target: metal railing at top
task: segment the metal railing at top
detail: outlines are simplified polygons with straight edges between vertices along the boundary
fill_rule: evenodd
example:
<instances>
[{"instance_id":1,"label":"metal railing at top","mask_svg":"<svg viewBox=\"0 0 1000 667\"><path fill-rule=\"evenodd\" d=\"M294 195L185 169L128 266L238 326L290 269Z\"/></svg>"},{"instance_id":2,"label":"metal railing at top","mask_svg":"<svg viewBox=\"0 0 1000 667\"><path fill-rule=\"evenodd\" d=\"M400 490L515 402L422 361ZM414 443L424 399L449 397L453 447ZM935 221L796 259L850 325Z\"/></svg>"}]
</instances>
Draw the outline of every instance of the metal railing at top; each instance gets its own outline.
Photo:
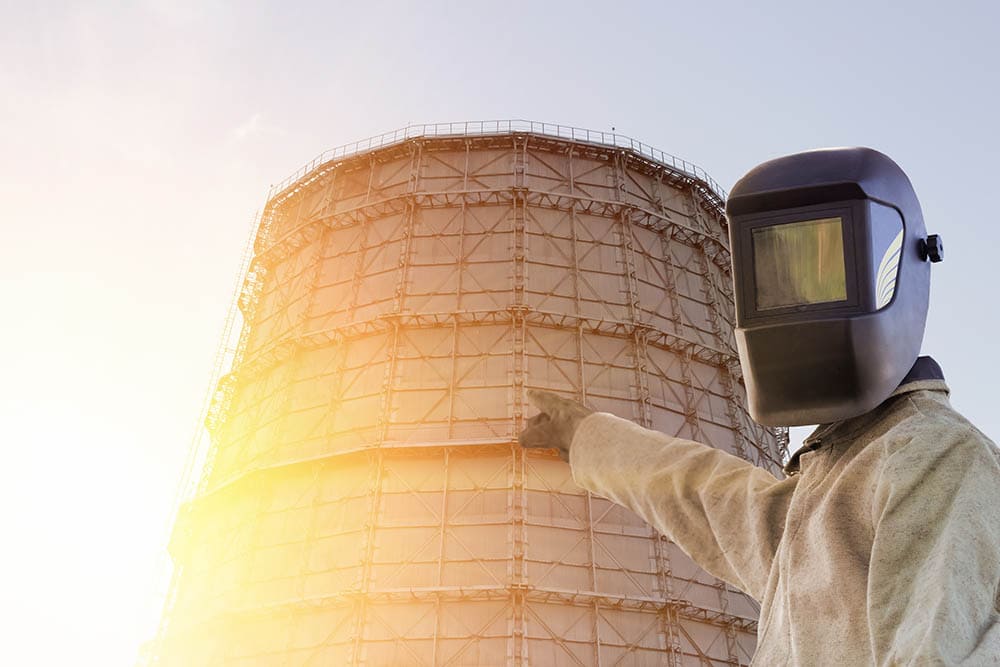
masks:
<instances>
[{"instance_id":1,"label":"metal railing at top","mask_svg":"<svg viewBox=\"0 0 1000 667\"><path fill-rule=\"evenodd\" d=\"M323 152L281 182L272 186L268 194L268 200L323 164L380 148L386 147L419 137L474 136L497 135L524 132L626 149L682 172L706 184L724 202L727 192L699 166L621 134L526 120L487 120L413 125L337 147Z\"/></svg>"}]
</instances>

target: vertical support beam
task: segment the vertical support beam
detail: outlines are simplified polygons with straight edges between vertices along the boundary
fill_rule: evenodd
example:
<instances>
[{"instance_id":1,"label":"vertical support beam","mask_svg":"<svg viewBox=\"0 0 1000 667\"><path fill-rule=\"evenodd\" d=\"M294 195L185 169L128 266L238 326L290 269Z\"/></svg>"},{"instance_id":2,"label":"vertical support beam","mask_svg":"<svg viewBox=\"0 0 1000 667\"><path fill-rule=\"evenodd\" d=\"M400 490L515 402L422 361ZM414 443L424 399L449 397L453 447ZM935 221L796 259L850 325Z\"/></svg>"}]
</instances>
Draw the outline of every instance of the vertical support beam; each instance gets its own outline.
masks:
<instances>
[{"instance_id":1,"label":"vertical support beam","mask_svg":"<svg viewBox=\"0 0 1000 667\"><path fill-rule=\"evenodd\" d=\"M685 406L685 418L689 428L691 437L698 441L704 441L705 439L700 426L700 422L697 410L697 400L693 385L693 375L691 369L691 364L692 354L690 348L686 348L679 354L686 405Z\"/></svg>"},{"instance_id":2,"label":"vertical support beam","mask_svg":"<svg viewBox=\"0 0 1000 667\"><path fill-rule=\"evenodd\" d=\"M512 591L510 600L512 611L510 648L507 652L509 664L515 667L526 667L530 665L526 641L527 614L524 590L516 588Z\"/></svg>"},{"instance_id":3,"label":"vertical support beam","mask_svg":"<svg viewBox=\"0 0 1000 667\"><path fill-rule=\"evenodd\" d=\"M702 200L698 192L693 186L688 186L687 191L688 196L685 200L688 208L688 215L691 221L693 228L703 233L711 234L714 237L717 232L715 225L711 225L706 221L703 208L701 204Z\"/></svg>"},{"instance_id":4,"label":"vertical support beam","mask_svg":"<svg viewBox=\"0 0 1000 667\"><path fill-rule=\"evenodd\" d=\"M680 644L681 629L680 628L680 619L676 608L672 605L667 605L665 609L660 612L661 624L666 630L666 641L667 663L669 667L682 667L684 658L683 650ZM710 664L707 660L705 664Z\"/></svg>"},{"instance_id":5,"label":"vertical support beam","mask_svg":"<svg viewBox=\"0 0 1000 667\"><path fill-rule=\"evenodd\" d=\"M347 308L349 312L348 321L354 320L354 313L358 306L361 284L364 278L364 272L371 221L365 220L359 224L358 245L355 254L353 272L351 278L351 285ZM335 343L338 347L338 358L335 373L335 386L331 393L330 411L339 410L343 400L343 381L348 362L347 350L351 347L349 341L341 335L337 334Z\"/></svg>"},{"instance_id":6,"label":"vertical support beam","mask_svg":"<svg viewBox=\"0 0 1000 667\"><path fill-rule=\"evenodd\" d=\"M418 186L420 163L422 155L422 143L416 142L411 148L411 156L408 191L411 195L406 204L401 234L400 253L397 262L397 276L391 313L398 316L403 311L407 288L413 232L416 214L416 205L412 194ZM392 332L385 375L381 394L382 398L377 433L377 443L380 447L386 440L392 419L393 399L399 351L400 331L399 319L395 317L392 321Z\"/></svg>"},{"instance_id":7,"label":"vertical support beam","mask_svg":"<svg viewBox=\"0 0 1000 667\"><path fill-rule=\"evenodd\" d=\"M362 649L368 604L368 599L371 589L372 564L381 506L382 480L384 465L384 453L381 449L369 454L369 494L370 502L364 528L364 537L359 554L360 560L359 577L354 586L356 605L352 635L354 639L351 660L351 667L360 667L363 663Z\"/></svg>"},{"instance_id":8,"label":"vertical support beam","mask_svg":"<svg viewBox=\"0 0 1000 667\"><path fill-rule=\"evenodd\" d=\"M676 598L673 583L673 575L669 552L669 541L650 527L650 537L656 573L656 590L654 591L669 609L669 604ZM661 612L658 616L660 626L659 630L663 648L667 653L668 664L672 667L679 667L680 663L679 656L680 649L677 629L667 614Z\"/></svg>"},{"instance_id":9,"label":"vertical support beam","mask_svg":"<svg viewBox=\"0 0 1000 667\"><path fill-rule=\"evenodd\" d=\"M463 196L460 212L457 266L458 273L455 291L455 312L462 312L463 277L467 268L465 254L465 234L468 212L466 200ZM457 360L461 333L457 317L453 324L453 340L451 360L451 374L449 386L448 437L454 437L455 405L458 376ZM470 140L466 138L464 142L465 150L464 162L462 174L462 191L468 190L469 167L471 148Z\"/></svg>"},{"instance_id":10,"label":"vertical support beam","mask_svg":"<svg viewBox=\"0 0 1000 667\"><path fill-rule=\"evenodd\" d=\"M349 345L343 336L337 335L332 342L336 357L336 363L331 384L330 397L328 408L331 417L326 421L327 429L324 435L328 442L333 433L332 428L335 422L333 418L342 407L344 394L344 380L348 359L347 352Z\"/></svg>"},{"instance_id":11,"label":"vertical support beam","mask_svg":"<svg viewBox=\"0 0 1000 667\"><path fill-rule=\"evenodd\" d=\"M683 320L678 297L675 270L671 248L672 237L667 229L659 233L664 276L664 285L671 311L669 319L674 329L673 333L683 336Z\"/></svg>"},{"instance_id":12,"label":"vertical support beam","mask_svg":"<svg viewBox=\"0 0 1000 667\"><path fill-rule=\"evenodd\" d=\"M663 168L657 170L655 177L650 179L650 194L652 202L655 204L657 213L666 218L665 208L663 204L661 192L663 185L662 181L664 173Z\"/></svg>"},{"instance_id":13,"label":"vertical support beam","mask_svg":"<svg viewBox=\"0 0 1000 667\"><path fill-rule=\"evenodd\" d=\"M664 269L665 287L671 307L671 319L674 326L675 333L682 336L685 323L679 302L676 275L670 244L673 240L668 238L668 231L660 234L662 260ZM685 397L685 422L689 431L689 437L696 440L703 440L697 413L696 399L693 388L693 379L690 367L691 359L691 350L686 348L677 352L678 360L680 365L683 389Z\"/></svg>"},{"instance_id":14,"label":"vertical support beam","mask_svg":"<svg viewBox=\"0 0 1000 667\"><path fill-rule=\"evenodd\" d=\"M709 261L703 240L695 250L701 279L701 287L705 302L708 307L709 320L711 325L717 348L728 351L733 349L731 338L722 324L722 317L720 300L717 293L723 288L715 278L713 264Z\"/></svg>"},{"instance_id":15,"label":"vertical support beam","mask_svg":"<svg viewBox=\"0 0 1000 667\"><path fill-rule=\"evenodd\" d=\"M414 195L418 190L422 157L422 142L416 142L411 146L410 161L407 190L409 197L406 204L401 235L400 253L397 264L398 268L397 279L394 291L394 296L392 312L397 315L403 311L403 303L408 289L408 277L411 260L411 251L417 207Z\"/></svg>"},{"instance_id":16,"label":"vertical support beam","mask_svg":"<svg viewBox=\"0 0 1000 667\"><path fill-rule=\"evenodd\" d=\"M526 183L527 155L528 137L525 135L514 135L514 160L513 164L514 186L516 190L522 191L526 189Z\"/></svg>"},{"instance_id":17,"label":"vertical support beam","mask_svg":"<svg viewBox=\"0 0 1000 667\"><path fill-rule=\"evenodd\" d=\"M303 282L308 295L306 302L294 327L295 336L301 336L307 333L308 324L311 318L316 299L318 282L325 256L326 249L330 236L330 227L320 226L316 235L315 242L315 252L307 268L303 271L304 277ZM299 252L304 253L308 247L306 244Z\"/></svg>"},{"instance_id":18,"label":"vertical support beam","mask_svg":"<svg viewBox=\"0 0 1000 667\"><path fill-rule=\"evenodd\" d=\"M525 319L526 223L526 203L524 193L524 177L526 161L527 138L514 136L514 175L513 231L513 278L511 311L512 315L513 355L512 363L513 375L513 437L524 428L524 391L526 379L525 349L526 329ZM526 640L527 613L524 592L527 586L526 541L526 492L525 488L526 466L525 451L516 443L512 445L511 516L512 554L511 571L513 631L512 662L516 667L527 665Z\"/></svg>"},{"instance_id":19,"label":"vertical support beam","mask_svg":"<svg viewBox=\"0 0 1000 667\"><path fill-rule=\"evenodd\" d=\"M334 169L330 172L329 179L325 185L324 190L324 194L313 215L314 218L324 218L333 212L328 209L335 203L337 178L341 170L339 167Z\"/></svg>"},{"instance_id":20,"label":"vertical support beam","mask_svg":"<svg viewBox=\"0 0 1000 667\"><path fill-rule=\"evenodd\" d=\"M360 226L361 227L358 244L358 248L356 253L352 278L351 291L349 302L349 308L350 314L347 321L353 321L355 312L359 304L360 288L365 276L365 262L367 258L370 229L373 224L371 220L365 219Z\"/></svg>"},{"instance_id":21,"label":"vertical support beam","mask_svg":"<svg viewBox=\"0 0 1000 667\"><path fill-rule=\"evenodd\" d=\"M586 495L586 504L590 569L590 589L596 596L598 593L598 584L596 566L596 541L594 528L593 495L588 491ZM592 629L594 640L594 663L595 667L601 667L600 603L596 599L593 604Z\"/></svg>"},{"instance_id":22,"label":"vertical support beam","mask_svg":"<svg viewBox=\"0 0 1000 667\"><path fill-rule=\"evenodd\" d=\"M583 314L581 300L581 271L579 261L579 246L576 192L573 158L574 151L572 145L567 149L569 189L574 198L569 212L575 312L577 316L577 324L575 331L577 348L578 390L579 401L587 403L587 391L584 341L582 320ZM596 595L599 588L596 563L597 543L594 527L593 494L585 490L586 516L590 571L590 589ZM592 609L592 624L591 631L594 637L593 654L593 664L597 667L601 667L602 663L601 651L600 614L601 608L599 602L595 600Z\"/></svg>"},{"instance_id":23,"label":"vertical support beam","mask_svg":"<svg viewBox=\"0 0 1000 667\"><path fill-rule=\"evenodd\" d=\"M513 276L511 308L514 343L513 355L514 393L513 400L514 436L523 429L524 412L525 360L525 310L526 256L527 249L526 214L527 205L522 186L515 185L512 210L513 242ZM523 162L526 158L523 150L527 140L515 138L515 160L514 169L515 183L523 183L524 169Z\"/></svg>"},{"instance_id":24,"label":"vertical support beam","mask_svg":"<svg viewBox=\"0 0 1000 667\"><path fill-rule=\"evenodd\" d=\"M711 266L715 266L718 274L718 280L715 284L721 297L718 311L725 328L721 342L722 348L736 357L738 353L735 344L735 338L732 334L735 327L735 299L731 267L728 271L710 261L703 241L701 248L707 263Z\"/></svg>"},{"instance_id":25,"label":"vertical support beam","mask_svg":"<svg viewBox=\"0 0 1000 667\"><path fill-rule=\"evenodd\" d=\"M306 533L303 539L302 561L298 571L296 590L300 599L306 599L307 595L306 588L307 573L309 572L309 546L315 544L317 540L316 532L320 524L320 509L323 504L323 495L324 491L321 481L326 468L325 464L312 466L312 480L308 487L311 491L310 506L310 517ZM290 635L287 650L292 651Z\"/></svg>"},{"instance_id":26,"label":"vertical support beam","mask_svg":"<svg viewBox=\"0 0 1000 667\"><path fill-rule=\"evenodd\" d=\"M457 363L461 329L458 322L458 318L454 318L452 326L452 339L450 379L448 389L449 396L448 421L448 438L454 438L455 434L454 430L455 418L456 393L458 378L458 365Z\"/></svg>"},{"instance_id":27,"label":"vertical support beam","mask_svg":"<svg viewBox=\"0 0 1000 667\"><path fill-rule=\"evenodd\" d=\"M366 204L370 202L373 188L373 182L376 166L375 156L374 153L369 156L369 168L366 191L365 202Z\"/></svg>"},{"instance_id":28,"label":"vertical support beam","mask_svg":"<svg viewBox=\"0 0 1000 667\"><path fill-rule=\"evenodd\" d=\"M398 360L398 349L400 337L400 327L398 319L393 319L388 344L386 366L383 379L380 404L377 422L375 446L381 447L388 438L388 432L392 421L393 399L393 391L395 384L396 369Z\"/></svg>"},{"instance_id":29,"label":"vertical support beam","mask_svg":"<svg viewBox=\"0 0 1000 667\"><path fill-rule=\"evenodd\" d=\"M403 306L408 289L408 281L413 230L415 224L416 206L412 197L407 203L405 208L403 224L401 232L400 253L397 262L397 277L393 297L392 313L397 315L403 312Z\"/></svg>"},{"instance_id":30,"label":"vertical support beam","mask_svg":"<svg viewBox=\"0 0 1000 667\"><path fill-rule=\"evenodd\" d=\"M465 150L465 157L463 171L463 186L462 188L463 192L468 191L469 167L470 162L471 144L470 140L467 137L464 142Z\"/></svg>"},{"instance_id":31,"label":"vertical support beam","mask_svg":"<svg viewBox=\"0 0 1000 667\"><path fill-rule=\"evenodd\" d=\"M527 542L526 536L527 493L525 488L526 468L526 451L517 444L512 445L511 501L510 505L512 547L511 551L510 582L512 613L512 648L513 664L519 667L528 664L526 645L527 604L524 593L529 587L527 575L527 562L526 558Z\"/></svg>"},{"instance_id":32,"label":"vertical support beam","mask_svg":"<svg viewBox=\"0 0 1000 667\"><path fill-rule=\"evenodd\" d=\"M652 428L651 403L648 386L648 355L646 347L645 332L637 328L633 332L632 339L635 358L634 359L637 388L637 399L640 412L639 424L647 428Z\"/></svg>"},{"instance_id":33,"label":"vertical support beam","mask_svg":"<svg viewBox=\"0 0 1000 667\"><path fill-rule=\"evenodd\" d=\"M742 400L736 389L734 374L739 362L734 359L729 362L726 368L720 370L720 379L727 397L727 416L734 433L734 441L735 453L740 457L759 465L761 461L754 461L750 458L749 449L759 449L748 435L742 418L736 405L736 400Z\"/></svg>"},{"instance_id":34,"label":"vertical support beam","mask_svg":"<svg viewBox=\"0 0 1000 667\"><path fill-rule=\"evenodd\" d=\"M737 634L736 630L731 622L726 622L723 630L725 639L728 659L731 664L738 665L739 661ZM719 595L720 610L725 614L729 614L729 608L730 596L733 594L728 585L722 580L717 580L717 588Z\"/></svg>"},{"instance_id":35,"label":"vertical support beam","mask_svg":"<svg viewBox=\"0 0 1000 667\"><path fill-rule=\"evenodd\" d=\"M615 154L613 169L616 196L621 204L616 215L619 231L621 254L624 271L626 305L628 325L631 334L635 389L635 418L638 423L647 428L652 426L647 370L648 366L646 348L645 331L639 299L635 260L634 236L625 201L627 152L619 151Z\"/></svg>"},{"instance_id":36,"label":"vertical support beam","mask_svg":"<svg viewBox=\"0 0 1000 667\"><path fill-rule=\"evenodd\" d=\"M456 316L453 321L453 341L451 357L451 370L449 386L448 437L454 437L456 394L458 378L458 354L461 330ZM458 248L458 272L455 295L455 306L456 312L462 312L462 304L463 276L466 270L465 259L465 229L467 217L467 210L465 201L463 200L460 213Z\"/></svg>"},{"instance_id":37,"label":"vertical support beam","mask_svg":"<svg viewBox=\"0 0 1000 667\"><path fill-rule=\"evenodd\" d=\"M450 480L450 449L444 448L444 464L442 493L440 511L439 556L438 560L437 585L440 588L444 586L443 577L443 570L445 559L445 555L448 509L448 492ZM439 664L437 659L441 627L442 613L441 596L437 595L435 609L435 626L433 634L433 641L431 665Z\"/></svg>"},{"instance_id":38,"label":"vertical support beam","mask_svg":"<svg viewBox=\"0 0 1000 667\"><path fill-rule=\"evenodd\" d=\"M573 198L569 213L570 219L571 253L573 276L574 313L577 317L576 335L578 383L577 388L579 401L587 403L586 372L583 327L582 320L583 314L581 288L581 270L579 262L579 244L577 210L578 203L575 198L576 191L573 158L575 154L572 145L567 149L568 161L568 181L570 194ZM589 502L590 493L587 492Z\"/></svg>"}]
</instances>

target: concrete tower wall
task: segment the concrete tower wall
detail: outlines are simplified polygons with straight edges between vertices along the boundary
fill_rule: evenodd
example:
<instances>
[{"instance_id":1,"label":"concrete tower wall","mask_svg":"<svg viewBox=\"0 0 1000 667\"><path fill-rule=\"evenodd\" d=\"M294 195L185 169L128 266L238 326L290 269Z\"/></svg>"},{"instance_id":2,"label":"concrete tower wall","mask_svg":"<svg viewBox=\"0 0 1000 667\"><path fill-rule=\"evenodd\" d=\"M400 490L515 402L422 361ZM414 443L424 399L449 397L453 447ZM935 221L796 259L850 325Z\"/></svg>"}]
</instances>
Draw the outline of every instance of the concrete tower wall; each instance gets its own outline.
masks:
<instances>
[{"instance_id":1,"label":"concrete tower wall","mask_svg":"<svg viewBox=\"0 0 1000 667\"><path fill-rule=\"evenodd\" d=\"M212 447L198 493L179 517L172 549L178 568L162 634L153 651L161 665L735 665L748 663L754 647L756 604L700 570L678 549L629 512L575 486L568 465L547 452L523 452L515 440L531 410L524 399L525 388L548 388L664 432L703 441L775 470L783 454L777 438L748 419L732 335L733 313L728 245L719 197L704 177L628 147L507 128L497 132L416 137L320 162L269 199L258 232L255 257L240 299L244 325L232 372L223 378L211 413Z\"/></svg>"}]
</instances>

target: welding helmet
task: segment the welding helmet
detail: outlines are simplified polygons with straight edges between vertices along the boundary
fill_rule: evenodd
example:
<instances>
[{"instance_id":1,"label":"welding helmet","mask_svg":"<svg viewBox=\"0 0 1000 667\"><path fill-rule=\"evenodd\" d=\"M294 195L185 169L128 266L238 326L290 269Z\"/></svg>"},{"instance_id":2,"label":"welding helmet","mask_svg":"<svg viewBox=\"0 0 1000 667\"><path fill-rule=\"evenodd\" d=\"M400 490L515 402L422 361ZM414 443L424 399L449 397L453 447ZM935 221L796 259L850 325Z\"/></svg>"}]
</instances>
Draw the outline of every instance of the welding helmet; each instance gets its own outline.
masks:
<instances>
[{"instance_id":1,"label":"welding helmet","mask_svg":"<svg viewBox=\"0 0 1000 667\"><path fill-rule=\"evenodd\" d=\"M747 391L750 415L766 426L790 426L833 422L866 413L888 398L918 359L929 305L930 261L940 261L943 249L939 237L926 235L920 207L911 183L900 167L886 155L866 147L816 150L778 158L758 165L736 183L727 202L736 304L736 341Z\"/></svg>"}]
</instances>

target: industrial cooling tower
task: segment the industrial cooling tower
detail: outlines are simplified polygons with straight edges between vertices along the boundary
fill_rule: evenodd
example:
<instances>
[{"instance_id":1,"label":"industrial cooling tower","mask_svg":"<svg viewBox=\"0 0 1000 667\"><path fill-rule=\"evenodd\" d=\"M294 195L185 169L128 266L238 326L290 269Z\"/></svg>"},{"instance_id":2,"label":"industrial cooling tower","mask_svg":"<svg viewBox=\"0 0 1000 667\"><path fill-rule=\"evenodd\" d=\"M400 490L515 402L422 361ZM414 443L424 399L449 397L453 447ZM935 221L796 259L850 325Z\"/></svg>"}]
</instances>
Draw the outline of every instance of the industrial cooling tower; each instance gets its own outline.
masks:
<instances>
[{"instance_id":1,"label":"industrial cooling tower","mask_svg":"<svg viewBox=\"0 0 1000 667\"><path fill-rule=\"evenodd\" d=\"M211 445L197 493L179 515L171 544L176 573L151 663L171 667L474 665L746 665L754 650L758 607L750 598L699 570L686 555L631 513L574 485L569 466L551 452L524 452L515 439L533 410L524 397L528 387L554 390L657 430L704 442L776 471L783 454L781 435L761 428L748 417L732 332L734 317L727 234L720 189L698 168L620 135L518 121L412 127L324 154L270 194L259 224L251 266L240 297L243 325L231 371L222 378L210 415Z\"/></svg>"}]
</instances>

